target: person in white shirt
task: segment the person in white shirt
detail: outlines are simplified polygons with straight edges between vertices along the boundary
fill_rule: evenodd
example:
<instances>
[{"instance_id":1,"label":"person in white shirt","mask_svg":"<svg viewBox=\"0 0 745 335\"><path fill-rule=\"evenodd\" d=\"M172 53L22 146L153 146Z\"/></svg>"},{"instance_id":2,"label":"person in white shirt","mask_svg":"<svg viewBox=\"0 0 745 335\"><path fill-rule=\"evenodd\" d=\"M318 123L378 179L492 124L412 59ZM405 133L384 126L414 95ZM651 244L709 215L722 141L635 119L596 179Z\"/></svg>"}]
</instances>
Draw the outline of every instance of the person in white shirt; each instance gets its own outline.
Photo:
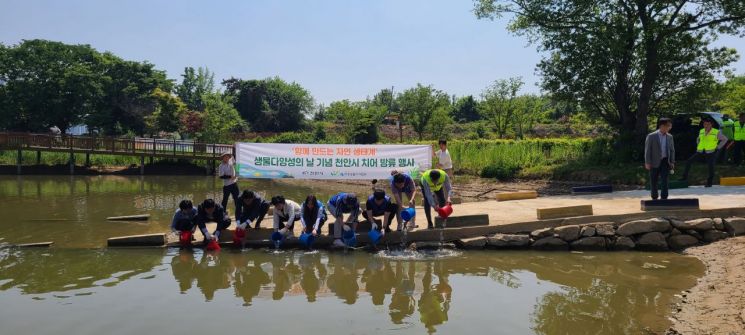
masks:
<instances>
[{"instance_id":1,"label":"person in white shirt","mask_svg":"<svg viewBox=\"0 0 745 335\"><path fill-rule=\"evenodd\" d=\"M447 140L442 139L437 142L441 150L435 151L435 156L439 162L436 165L437 168L445 171L449 177L451 184L454 179L453 166L451 157L449 152L447 148Z\"/></svg>"},{"instance_id":2,"label":"person in white shirt","mask_svg":"<svg viewBox=\"0 0 745 335\"><path fill-rule=\"evenodd\" d=\"M274 207L273 216L273 227L275 232L279 231L284 235L292 235L295 222L300 220L302 216L301 210L301 206L297 203L291 200L287 200L283 196L279 195L272 198L271 203Z\"/></svg>"},{"instance_id":3,"label":"person in white shirt","mask_svg":"<svg viewBox=\"0 0 745 335\"><path fill-rule=\"evenodd\" d=\"M240 191L237 182L238 178L232 158L232 154L228 153L221 154L222 163L218 167L218 177L223 180L223 195L221 204L224 209L227 209L228 198L232 195L234 201L235 207L236 220L238 220L239 210L240 205L239 200Z\"/></svg>"}]
</instances>

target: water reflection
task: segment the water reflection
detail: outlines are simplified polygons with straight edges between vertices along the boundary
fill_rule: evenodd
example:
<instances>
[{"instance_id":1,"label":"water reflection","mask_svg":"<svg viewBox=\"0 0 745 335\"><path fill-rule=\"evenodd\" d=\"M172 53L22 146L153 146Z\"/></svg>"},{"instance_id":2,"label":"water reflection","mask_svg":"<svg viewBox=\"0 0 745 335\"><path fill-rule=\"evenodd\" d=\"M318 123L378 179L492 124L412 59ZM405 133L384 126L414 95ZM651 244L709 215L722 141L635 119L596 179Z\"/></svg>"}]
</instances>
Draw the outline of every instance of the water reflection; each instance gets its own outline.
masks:
<instances>
[{"instance_id":1,"label":"water reflection","mask_svg":"<svg viewBox=\"0 0 745 335\"><path fill-rule=\"evenodd\" d=\"M316 304L323 300L327 309L328 302L358 308L384 309L390 326L404 329L417 324L429 333L434 333L453 322L458 330L490 325L492 319L483 316L499 312L506 318L520 318L520 306L524 305L532 311L526 329L538 334L619 334L638 333L645 329L664 331L672 295L692 285L704 268L697 260L673 254L614 253L592 254L546 254L526 252L507 253L469 252L460 257L414 261L389 259L365 253L288 252L276 254L265 251L223 252L215 254L184 250L60 250L54 251L2 249L0 253L0 291L13 290L42 299L97 293L137 277L160 277L172 290L157 287L158 294L198 296L211 303L225 303L217 297L228 297L261 316L262 308L255 308L257 301L281 305ZM505 305L499 300L516 293L523 298L515 305ZM482 316L475 320L462 317L474 310ZM453 320L450 314L455 310L460 317ZM477 299L459 299L476 294Z\"/></svg>"}]
</instances>

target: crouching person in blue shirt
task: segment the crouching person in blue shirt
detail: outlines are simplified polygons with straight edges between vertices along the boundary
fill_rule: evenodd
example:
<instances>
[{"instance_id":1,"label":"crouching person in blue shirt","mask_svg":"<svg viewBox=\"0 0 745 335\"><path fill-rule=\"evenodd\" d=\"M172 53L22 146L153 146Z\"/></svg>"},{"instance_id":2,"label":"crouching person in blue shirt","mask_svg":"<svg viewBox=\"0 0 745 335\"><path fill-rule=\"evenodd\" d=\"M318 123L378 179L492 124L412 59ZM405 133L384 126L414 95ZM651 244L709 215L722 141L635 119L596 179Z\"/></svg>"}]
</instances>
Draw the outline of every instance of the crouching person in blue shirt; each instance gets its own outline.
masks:
<instances>
[{"instance_id":1,"label":"crouching person in blue shirt","mask_svg":"<svg viewBox=\"0 0 745 335\"><path fill-rule=\"evenodd\" d=\"M318 200L315 195L308 195L301 207L301 215L300 220L303 228L303 232L311 234L314 236L318 236L320 234L321 228L327 220L325 208L322 202Z\"/></svg>"},{"instance_id":2,"label":"crouching person in blue shirt","mask_svg":"<svg viewBox=\"0 0 745 335\"><path fill-rule=\"evenodd\" d=\"M360 208L358 199L355 193L346 193L342 192L335 195L328 201L328 207L329 211L335 220L334 227L334 239L333 246L340 247L344 247L345 245L341 239L344 224L351 226L352 231L356 232L357 224ZM343 223L343 214L348 213L350 214L345 224L344 221Z\"/></svg>"},{"instance_id":3,"label":"crouching person in blue shirt","mask_svg":"<svg viewBox=\"0 0 745 335\"><path fill-rule=\"evenodd\" d=\"M182 200L179 204L179 209L177 209L172 219L171 230L175 233L179 233L179 241L181 245L185 247L191 245L191 238L196 227L195 219L198 213L197 209L195 208L190 200Z\"/></svg>"},{"instance_id":4,"label":"crouching person in blue shirt","mask_svg":"<svg viewBox=\"0 0 745 335\"><path fill-rule=\"evenodd\" d=\"M390 198L382 189L376 189L373 194L374 195L369 196L366 202L366 211L362 212L363 217L371 223L372 230L377 230L378 228L374 218L378 216L383 216L381 235L391 231L390 226L391 221L398 211L398 205L393 203Z\"/></svg>"},{"instance_id":5,"label":"crouching person in blue shirt","mask_svg":"<svg viewBox=\"0 0 745 335\"><path fill-rule=\"evenodd\" d=\"M230 226L231 220L224 208L220 205L215 203L214 199L205 199L202 204L198 206L198 213L195 220L197 225L204 236L204 241L205 245L213 239L219 242L219 237L222 231ZM217 226L214 232L210 234L206 226L206 222L216 222Z\"/></svg>"}]
</instances>

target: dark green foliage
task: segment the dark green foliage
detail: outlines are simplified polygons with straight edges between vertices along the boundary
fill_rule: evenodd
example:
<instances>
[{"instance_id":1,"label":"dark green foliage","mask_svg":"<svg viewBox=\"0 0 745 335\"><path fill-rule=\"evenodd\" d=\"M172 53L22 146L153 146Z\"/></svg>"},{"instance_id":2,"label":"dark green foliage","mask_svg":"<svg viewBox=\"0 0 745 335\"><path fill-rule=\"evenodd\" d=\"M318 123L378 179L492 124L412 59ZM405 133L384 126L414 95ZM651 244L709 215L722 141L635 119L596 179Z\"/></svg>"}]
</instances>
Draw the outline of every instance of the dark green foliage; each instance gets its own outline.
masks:
<instances>
[{"instance_id":1,"label":"dark green foliage","mask_svg":"<svg viewBox=\"0 0 745 335\"><path fill-rule=\"evenodd\" d=\"M235 97L235 107L243 118L249 123L254 131L268 131L273 132L294 131L302 129L305 123L305 116L310 114L313 109L313 99L309 92L297 83L288 83L277 77L260 80L244 80L233 78L223 81L226 88L226 93Z\"/></svg>"}]
</instances>

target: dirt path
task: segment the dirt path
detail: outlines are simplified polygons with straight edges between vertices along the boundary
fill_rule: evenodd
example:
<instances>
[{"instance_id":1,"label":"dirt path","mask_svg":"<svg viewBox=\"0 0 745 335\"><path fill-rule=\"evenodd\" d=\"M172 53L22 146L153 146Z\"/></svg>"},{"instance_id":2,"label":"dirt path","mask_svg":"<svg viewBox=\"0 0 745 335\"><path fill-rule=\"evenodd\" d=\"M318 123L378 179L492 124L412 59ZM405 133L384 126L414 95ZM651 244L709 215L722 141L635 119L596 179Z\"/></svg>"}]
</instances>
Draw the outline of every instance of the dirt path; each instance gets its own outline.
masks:
<instances>
[{"instance_id":1,"label":"dirt path","mask_svg":"<svg viewBox=\"0 0 745 335\"><path fill-rule=\"evenodd\" d=\"M683 299L673 314L673 325L668 333L669 335L686 334L733 334L745 334L745 236L725 240L707 245L689 249L685 252L702 260L707 267L706 274L693 289L684 293Z\"/></svg>"}]
</instances>

